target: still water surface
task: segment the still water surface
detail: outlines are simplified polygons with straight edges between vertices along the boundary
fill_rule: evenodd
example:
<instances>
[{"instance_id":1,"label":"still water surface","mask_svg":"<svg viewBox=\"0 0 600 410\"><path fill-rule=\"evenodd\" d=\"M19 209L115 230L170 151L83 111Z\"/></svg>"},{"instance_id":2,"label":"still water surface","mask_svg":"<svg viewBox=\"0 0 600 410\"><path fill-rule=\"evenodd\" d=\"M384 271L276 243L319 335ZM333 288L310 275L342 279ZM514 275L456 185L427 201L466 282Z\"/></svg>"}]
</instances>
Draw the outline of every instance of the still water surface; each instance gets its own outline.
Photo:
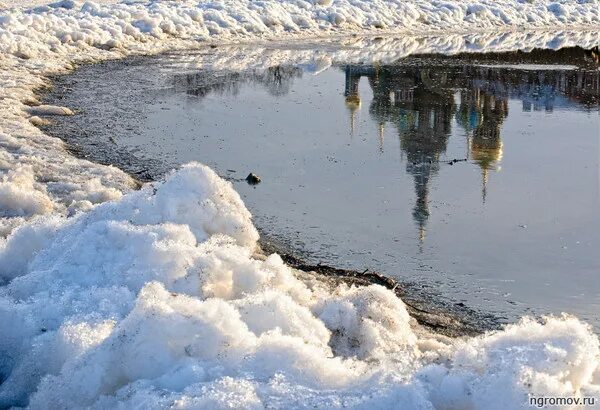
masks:
<instances>
[{"instance_id":1,"label":"still water surface","mask_svg":"<svg viewBox=\"0 0 600 410\"><path fill-rule=\"evenodd\" d=\"M114 163L144 178L156 178L179 164L197 160L207 164L234 183L264 234L310 255L311 261L358 269L371 268L400 279L429 286L452 303L461 303L511 320L526 313L571 312L600 326L600 233L599 124L600 71L581 49L570 52L468 57L415 56L387 64L335 64L327 68L298 64L279 64L265 68L241 70L190 68L189 61L206 59L208 52L133 59L85 67L60 80L49 100L81 109L76 117L60 121L51 129L92 159ZM250 171L259 174L263 182L252 187L243 180Z\"/></svg>"}]
</instances>

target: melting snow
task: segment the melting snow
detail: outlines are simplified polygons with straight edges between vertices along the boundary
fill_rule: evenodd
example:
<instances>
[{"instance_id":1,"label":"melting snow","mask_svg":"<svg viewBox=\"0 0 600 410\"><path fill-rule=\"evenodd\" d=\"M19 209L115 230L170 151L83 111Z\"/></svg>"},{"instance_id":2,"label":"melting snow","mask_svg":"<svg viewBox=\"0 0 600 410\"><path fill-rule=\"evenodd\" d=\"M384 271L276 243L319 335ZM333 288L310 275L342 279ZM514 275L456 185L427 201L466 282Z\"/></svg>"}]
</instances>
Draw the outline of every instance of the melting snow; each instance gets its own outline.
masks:
<instances>
[{"instance_id":1,"label":"melting snow","mask_svg":"<svg viewBox=\"0 0 600 410\"><path fill-rule=\"evenodd\" d=\"M410 318L402 301L381 286L331 288L285 265L278 255L255 256L258 234L238 194L208 167L192 163L170 174L165 180L137 188L136 182L119 170L71 157L63 143L34 128L47 114L71 115L69 108L40 106L34 92L50 85L47 75L72 70L76 64L196 45L198 40L233 41L392 30L473 32L439 39L406 37L400 45L382 41L370 56L349 41L344 53L362 58L390 58L431 49L444 52L496 50L506 47L598 45L598 34L566 31L599 25L600 9L598 1L504 1L389 1L334 0L330 1L159 1L109 5L67 0L34 9L10 8L0 13L0 217L0 285L0 407L28 405L33 408L259 408L328 407L452 409L526 407L528 395L563 396L599 395L599 340L586 324L571 316L534 320L526 318L504 330L473 338L451 340L423 331ZM274 54L271 59L293 58L319 71L338 55ZM477 31L540 27L554 32L486 34ZM220 63L235 66L234 56L223 55ZM243 64L256 64L257 57L249 56Z\"/></svg>"}]
</instances>

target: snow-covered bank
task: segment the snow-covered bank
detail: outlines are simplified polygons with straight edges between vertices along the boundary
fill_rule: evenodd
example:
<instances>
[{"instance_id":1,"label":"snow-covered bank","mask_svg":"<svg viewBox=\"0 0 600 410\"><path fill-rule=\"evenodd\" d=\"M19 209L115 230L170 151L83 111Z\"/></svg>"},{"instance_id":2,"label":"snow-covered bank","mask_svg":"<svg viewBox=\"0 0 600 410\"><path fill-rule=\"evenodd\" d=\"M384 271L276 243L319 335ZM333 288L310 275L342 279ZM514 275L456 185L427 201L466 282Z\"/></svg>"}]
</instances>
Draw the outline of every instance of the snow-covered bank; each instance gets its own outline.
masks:
<instances>
[{"instance_id":1,"label":"snow-covered bank","mask_svg":"<svg viewBox=\"0 0 600 410\"><path fill-rule=\"evenodd\" d=\"M496 53L511 52L516 50L529 51L536 49L556 50L569 47L580 47L584 49L591 49L600 45L600 31L563 31L559 32L539 31L523 31L525 32L483 33L463 35L455 34L440 36L414 36L400 35L347 37L328 39L305 40L300 43L283 42L279 43L243 44L224 45L212 50L210 54L193 53L184 50L170 53L171 59L166 62L167 68L179 72L194 72L201 69L212 70L229 70L240 71L252 69L264 69L280 65L295 65L310 73L318 74L332 65L357 64L371 64L375 62L383 64L391 64L407 56L419 54L434 54L455 55L461 53ZM559 69L566 66L551 66Z\"/></svg>"},{"instance_id":2,"label":"snow-covered bank","mask_svg":"<svg viewBox=\"0 0 600 410\"><path fill-rule=\"evenodd\" d=\"M591 26L599 22L598 2L504 2L502 9L494 2L373 1L285 2L270 0L262 2L229 1L199 4L195 1L138 3L107 6L70 1L32 11L13 10L0 14L0 163L0 205L3 239L0 257L0 407L29 404L32 408L132 408L172 407L217 408L371 407L380 408L518 408L526 405L527 396L582 396L599 394L599 341L587 326L573 317L550 318L542 323L527 319L500 332L454 342L422 331L411 320L403 304L394 294L378 286L333 289L285 265L278 256L254 256L258 236L249 213L232 187L203 165L191 164L170 175L166 180L129 193L136 183L119 170L72 157L61 142L42 133L30 123L42 112L69 113L59 108L29 109L36 104L35 89L49 85L46 75L72 69L76 64L194 45L198 39L243 40L281 36L293 37L361 30L465 30ZM362 58L392 58L420 50L451 52L492 49L531 45L592 45L598 34L555 33L447 36L443 40L406 38L401 49L397 43L375 42L378 52L366 56L359 40L346 48ZM303 56L318 71L327 57ZM234 67L235 60L225 53L220 63Z\"/></svg>"},{"instance_id":3,"label":"snow-covered bank","mask_svg":"<svg viewBox=\"0 0 600 410\"><path fill-rule=\"evenodd\" d=\"M0 9L19 8L30 8L44 6L50 4L58 2L54 0L0 0ZM99 4L113 4L119 1L117 0L96 0L95 2Z\"/></svg>"}]
</instances>

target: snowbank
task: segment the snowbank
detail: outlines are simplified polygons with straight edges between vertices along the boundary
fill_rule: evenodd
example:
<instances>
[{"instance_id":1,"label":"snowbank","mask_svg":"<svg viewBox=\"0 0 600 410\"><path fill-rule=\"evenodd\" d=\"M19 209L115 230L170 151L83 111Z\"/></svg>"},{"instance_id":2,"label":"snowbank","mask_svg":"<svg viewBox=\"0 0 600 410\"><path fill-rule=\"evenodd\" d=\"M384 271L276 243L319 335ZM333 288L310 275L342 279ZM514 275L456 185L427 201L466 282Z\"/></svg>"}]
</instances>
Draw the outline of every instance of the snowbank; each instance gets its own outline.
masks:
<instances>
[{"instance_id":1,"label":"snowbank","mask_svg":"<svg viewBox=\"0 0 600 410\"><path fill-rule=\"evenodd\" d=\"M0 9L19 8L31 8L35 7L44 6L58 2L55 0L0 0ZM100 4L113 4L119 1L117 0L96 0L95 3Z\"/></svg>"},{"instance_id":2,"label":"snowbank","mask_svg":"<svg viewBox=\"0 0 600 410\"><path fill-rule=\"evenodd\" d=\"M333 65L382 63L391 64L405 57L416 54L442 54L451 55L461 53L500 53L518 50L529 51L536 49L545 49L556 50L567 47L579 47L590 50L600 44L600 31L523 31L525 32L456 34L421 36L398 35L351 37L328 39L304 40L301 44L277 43L242 45L238 44L224 45L212 50L210 54L184 51L176 52L176 57L167 60L168 68L179 73L195 72L201 69L242 71L252 69L263 70L280 65L293 65L302 68L304 72L318 74ZM576 66L555 66L545 65L543 69L572 69ZM535 65L521 65L519 69L536 69Z\"/></svg>"},{"instance_id":3,"label":"snowbank","mask_svg":"<svg viewBox=\"0 0 600 410\"><path fill-rule=\"evenodd\" d=\"M423 332L412 322L401 299L380 286L331 289L286 266L276 254L265 258L252 257L258 235L237 192L207 167L190 163L161 182L150 184L114 202L108 202L68 219L58 217L44 218L16 229L0 252L2 275L11 282L0 289L0 372L0 407L29 404L31 408L145 408L149 407L216 408L372 407L377 408L517 408L527 403L528 394L552 396L584 396L598 393L599 341L588 327L573 317L549 318L543 324L527 319L500 332L455 342Z\"/></svg>"},{"instance_id":4,"label":"snowbank","mask_svg":"<svg viewBox=\"0 0 600 410\"><path fill-rule=\"evenodd\" d=\"M198 40L250 40L366 31L413 30L418 31L553 28L553 33L474 34L403 39L402 45L373 39L372 58L394 57L420 50L455 51L496 49L537 43L556 48L574 41L589 46L598 34L562 34L557 28L596 26L600 19L598 1L524 2L509 0L498 6L496 1L288 1L140 2L112 5L67 0L30 10L14 8L0 14L0 233L4 238L0 244L0 408L27 405L33 408L255 408L336 407L375 408L523 408L529 395L582 396L599 394L599 341L587 325L572 317L547 318L542 322L526 319L502 331L456 342L426 333L413 323L400 299L380 286L332 289L285 265L277 255L254 255L258 235L238 194L206 166L191 164L135 192L136 182L119 170L72 157L62 143L32 126L50 115L73 114L67 107L40 107L34 91L49 86L47 75L72 69L76 64L195 45ZM301 58L317 72L336 56L299 53L286 58ZM369 58L356 40L345 45L346 56ZM220 63L235 67L233 57L224 52ZM287 57L274 53L272 59Z\"/></svg>"}]
</instances>

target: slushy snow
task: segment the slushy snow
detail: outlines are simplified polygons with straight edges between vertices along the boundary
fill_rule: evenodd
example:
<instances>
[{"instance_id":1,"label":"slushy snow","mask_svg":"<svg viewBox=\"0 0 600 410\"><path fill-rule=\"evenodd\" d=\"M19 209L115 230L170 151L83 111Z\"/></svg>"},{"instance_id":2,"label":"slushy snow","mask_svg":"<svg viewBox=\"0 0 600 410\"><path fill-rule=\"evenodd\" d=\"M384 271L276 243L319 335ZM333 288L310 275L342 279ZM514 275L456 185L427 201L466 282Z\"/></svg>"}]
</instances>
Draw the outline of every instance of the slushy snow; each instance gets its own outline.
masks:
<instances>
[{"instance_id":1,"label":"slushy snow","mask_svg":"<svg viewBox=\"0 0 600 410\"><path fill-rule=\"evenodd\" d=\"M57 115L74 115L69 107L39 106L35 91L51 85L46 76L74 69L77 64L197 45L198 40L233 41L304 37L337 33L407 31L427 32L456 31L442 40L405 38L403 47L382 41L372 58L399 56L422 50L449 52L502 49L501 43L558 47L568 44L593 45L599 35L579 33L574 29L598 27L599 1L473 1L241 1L177 1L131 2L112 5L65 0L36 8L10 7L0 14L0 235L0 407L63 408L329 408L506 409L527 407L528 396L595 397L600 393L600 342L589 326L571 316L525 319L500 331L454 340L424 331L411 319L402 301L381 286L355 287L335 286L286 266L279 256L257 253L258 234L247 209L231 185L202 164L188 164L160 181L142 186L121 171L71 156L62 142L48 136L34 126ZM318 71L336 56L298 54L293 56ZM490 36L482 30L546 29L532 34L516 32ZM344 54L369 58L350 44ZM223 54L220 64L235 63Z\"/></svg>"}]
</instances>

